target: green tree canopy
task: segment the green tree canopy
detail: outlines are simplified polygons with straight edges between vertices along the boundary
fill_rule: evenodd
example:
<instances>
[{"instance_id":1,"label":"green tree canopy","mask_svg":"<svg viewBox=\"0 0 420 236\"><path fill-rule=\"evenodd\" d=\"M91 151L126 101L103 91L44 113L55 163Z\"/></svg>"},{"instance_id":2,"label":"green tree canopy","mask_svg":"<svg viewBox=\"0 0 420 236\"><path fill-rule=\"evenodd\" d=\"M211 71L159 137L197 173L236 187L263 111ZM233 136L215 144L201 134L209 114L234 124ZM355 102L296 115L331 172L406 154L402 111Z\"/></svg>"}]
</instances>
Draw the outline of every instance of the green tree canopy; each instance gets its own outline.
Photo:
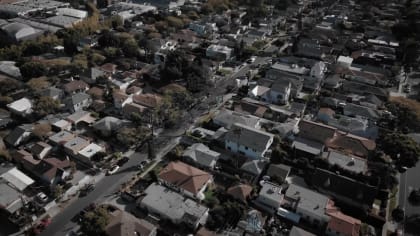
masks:
<instances>
[{"instance_id":1,"label":"green tree canopy","mask_svg":"<svg viewBox=\"0 0 420 236\"><path fill-rule=\"evenodd\" d=\"M104 235L104 233L105 229L109 222L110 218L108 213L106 209L102 207L99 207L94 210L86 213L82 222L81 223L81 231L85 233L86 235L91 236L97 236Z\"/></svg>"},{"instance_id":2,"label":"green tree canopy","mask_svg":"<svg viewBox=\"0 0 420 236\"><path fill-rule=\"evenodd\" d=\"M31 61L32 62L27 62L23 64L20 68L20 71L23 78L27 80L33 78L40 77L46 75L47 71L47 69L45 65L39 62Z\"/></svg>"},{"instance_id":3,"label":"green tree canopy","mask_svg":"<svg viewBox=\"0 0 420 236\"><path fill-rule=\"evenodd\" d=\"M42 96L36 101L35 106L35 110L38 114L42 115L53 114L57 112L60 108L60 102L50 97L46 96Z\"/></svg>"},{"instance_id":4,"label":"green tree canopy","mask_svg":"<svg viewBox=\"0 0 420 236\"><path fill-rule=\"evenodd\" d=\"M401 133L390 133L385 135L382 139L380 143L382 150L399 164L405 166L411 167L415 165L419 159L420 153L420 147L412 138Z\"/></svg>"}]
</instances>

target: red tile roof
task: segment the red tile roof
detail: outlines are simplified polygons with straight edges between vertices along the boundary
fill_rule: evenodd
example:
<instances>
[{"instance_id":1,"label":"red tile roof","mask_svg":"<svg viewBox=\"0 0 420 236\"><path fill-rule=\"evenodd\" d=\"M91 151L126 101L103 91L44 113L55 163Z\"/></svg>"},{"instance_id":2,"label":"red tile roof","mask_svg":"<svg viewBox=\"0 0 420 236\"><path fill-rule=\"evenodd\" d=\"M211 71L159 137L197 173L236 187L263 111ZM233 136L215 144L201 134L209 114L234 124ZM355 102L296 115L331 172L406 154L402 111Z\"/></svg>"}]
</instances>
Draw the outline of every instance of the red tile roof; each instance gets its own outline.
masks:
<instances>
[{"instance_id":1,"label":"red tile roof","mask_svg":"<svg viewBox=\"0 0 420 236\"><path fill-rule=\"evenodd\" d=\"M361 221L350 216L346 215L339 211L336 211L327 213L330 217L330 220L327 227L327 230L329 230L340 233L340 235L349 236L359 236L361 225Z\"/></svg>"},{"instance_id":2,"label":"red tile roof","mask_svg":"<svg viewBox=\"0 0 420 236\"><path fill-rule=\"evenodd\" d=\"M326 146L330 148L339 150L350 153L356 156L367 158L369 154L369 152L374 151L376 147L376 142L372 140L358 136L341 132L337 132L337 135L326 142Z\"/></svg>"},{"instance_id":3,"label":"red tile roof","mask_svg":"<svg viewBox=\"0 0 420 236\"><path fill-rule=\"evenodd\" d=\"M171 162L160 172L159 177L162 180L194 194L197 194L207 182L211 179L211 175L206 172L191 166L182 162Z\"/></svg>"},{"instance_id":4,"label":"red tile roof","mask_svg":"<svg viewBox=\"0 0 420 236\"><path fill-rule=\"evenodd\" d=\"M162 97L158 95L154 94L141 94L133 96L133 101L138 104L151 108L156 108L162 101Z\"/></svg>"},{"instance_id":5,"label":"red tile roof","mask_svg":"<svg viewBox=\"0 0 420 236\"><path fill-rule=\"evenodd\" d=\"M246 202L247 199L250 195L253 189L251 186L244 184L240 184L235 186L230 187L227 191L228 194L232 196L236 199Z\"/></svg>"}]
</instances>

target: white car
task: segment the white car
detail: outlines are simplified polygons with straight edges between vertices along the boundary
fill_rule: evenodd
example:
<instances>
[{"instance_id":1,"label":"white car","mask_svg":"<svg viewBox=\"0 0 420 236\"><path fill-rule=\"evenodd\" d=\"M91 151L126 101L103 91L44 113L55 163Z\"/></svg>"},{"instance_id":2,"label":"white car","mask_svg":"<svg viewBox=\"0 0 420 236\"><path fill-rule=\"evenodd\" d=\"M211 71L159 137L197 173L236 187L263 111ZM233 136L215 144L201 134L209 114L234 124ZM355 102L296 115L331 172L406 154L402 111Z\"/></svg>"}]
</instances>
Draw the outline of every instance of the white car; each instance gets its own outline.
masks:
<instances>
[{"instance_id":1,"label":"white car","mask_svg":"<svg viewBox=\"0 0 420 236\"><path fill-rule=\"evenodd\" d=\"M40 201L45 203L46 201L47 203L48 198L43 192L39 192L36 196L36 198Z\"/></svg>"},{"instance_id":2,"label":"white car","mask_svg":"<svg viewBox=\"0 0 420 236\"><path fill-rule=\"evenodd\" d=\"M117 172L120 167L117 165L112 166L109 170L108 169L107 175L111 175Z\"/></svg>"}]
</instances>

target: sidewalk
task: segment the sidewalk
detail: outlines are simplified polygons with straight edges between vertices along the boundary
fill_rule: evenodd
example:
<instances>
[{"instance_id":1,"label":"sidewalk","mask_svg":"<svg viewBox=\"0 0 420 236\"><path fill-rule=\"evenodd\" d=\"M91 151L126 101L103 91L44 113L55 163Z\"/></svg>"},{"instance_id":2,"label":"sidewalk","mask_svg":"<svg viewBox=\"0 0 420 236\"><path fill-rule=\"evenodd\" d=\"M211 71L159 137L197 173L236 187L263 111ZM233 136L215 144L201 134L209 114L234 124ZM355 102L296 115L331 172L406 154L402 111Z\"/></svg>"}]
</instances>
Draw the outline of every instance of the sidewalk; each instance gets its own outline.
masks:
<instances>
[{"instance_id":1,"label":"sidewalk","mask_svg":"<svg viewBox=\"0 0 420 236\"><path fill-rule=\"evenodd\" d=\"M396 222L392 220L392 216L389 213L389 205L390 201L388 199L386 210L386 222L383 227L382 230L382 236L387 236L387 231L396 232L397 229L399 229L399 223ZM399 200L399 196L400 186L398 185L397 187L398 189L395 194L395 200L398 206ZM400 183L400 174L398 173L396 177L398 179L398 183Z\"/></svg>"}]
</instances>

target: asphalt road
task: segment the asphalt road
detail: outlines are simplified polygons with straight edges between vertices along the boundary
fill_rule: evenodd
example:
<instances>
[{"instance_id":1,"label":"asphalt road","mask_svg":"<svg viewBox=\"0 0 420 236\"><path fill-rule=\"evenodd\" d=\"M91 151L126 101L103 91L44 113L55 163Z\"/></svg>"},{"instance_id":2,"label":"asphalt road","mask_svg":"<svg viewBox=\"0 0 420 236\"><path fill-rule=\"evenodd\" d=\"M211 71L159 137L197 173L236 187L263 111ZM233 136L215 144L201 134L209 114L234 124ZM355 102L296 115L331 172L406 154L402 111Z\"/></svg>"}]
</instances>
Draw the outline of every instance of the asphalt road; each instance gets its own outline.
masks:
<instances>
[{"instance_id":1,"label":"asphalt road","mask_svg":"<svg viewBox=\"0 0 420 236\"><path fill-rule=\"evenodd\" d=\"M412 189L415 188L419 188L420 186L420 163L417 163L416 167L414 167L409 169L404 173L400 175L400 179L399 202L399 206L405 209L406 216L409 217L414 214L420 214L420 206L415 206L411 204L408 200L409 195ZM409 236L419 235L417 234L411 234L407 232L406 231L404 235Z\"/></svg>"},{"instance_id":2,"label":"asphalt road","mask_svg":"<svg viewBox=\"0 0 420 236\"><path fill-rule=\"evenodd\" d=\"M85 197L82 197L74 201L61 212L53 218L52 223L48 227L41 235L49 236L56 235L65 235L71 231L76 225L75 223L71 222L71 219L83 209L91 203L95 202L100 201L101 198L108 196L119 190L121 184L129 180L137 171L136 166L147 155L145 154L141 155L135 155L124 165L120 168L118 172L110 176L106 176L100 181L95 185L95 189Z\"/></svg>"}]
</instances>

